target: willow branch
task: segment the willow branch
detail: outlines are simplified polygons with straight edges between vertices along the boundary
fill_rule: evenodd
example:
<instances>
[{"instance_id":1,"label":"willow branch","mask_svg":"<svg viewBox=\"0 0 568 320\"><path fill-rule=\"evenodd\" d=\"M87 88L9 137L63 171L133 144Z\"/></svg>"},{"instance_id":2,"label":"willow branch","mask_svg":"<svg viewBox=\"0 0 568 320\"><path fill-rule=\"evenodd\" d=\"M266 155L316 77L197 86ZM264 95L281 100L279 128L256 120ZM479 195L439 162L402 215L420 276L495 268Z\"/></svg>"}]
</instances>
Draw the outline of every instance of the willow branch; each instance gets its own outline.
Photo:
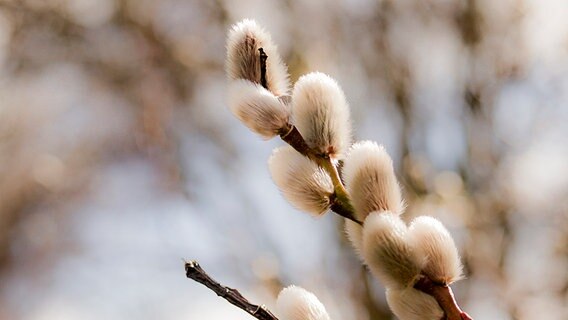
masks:
<instances>
[{"instance_id":1,"label":"willow branch","mask_svg":"<svg viewBox=\"0 0 568 320\"><path fill-rule=\"evenodd\" d=\"M278 318L271 313L264 305L257 305L250 302L245 298L237 290L222 285L209 276L196 261L185 262L186 276L191 279L202 284L230 303L243 310L259 320L278 320Z\"/></svg>"},{"instance_id":2,"label":"willow branch","mask_svg":"<svg viewBox=\"0 0 568 320\"><path fill-rule=\"evenodd\" d=\"M462 311L457 303L450 287L446 285L433 282L432 280L425 276L422 276L414 286L414 288L434 297L445 314L443 320L473 320L468 314Z\"/></svg>"},{"instance_id":3,"label":"willow branch","mask_svg":"<svg viewBox=\"0 0 568 320\"><path fill-rule=\"evenodd\" d=\"M355 218L355 211L353 207L349 196L340 178L337 166L327 154L322 154L317 152L308 145L297 128L290 123L289 126L282 129L279 134L280 138L301 154L307 157L321 167L330 175L334 188L334 192L330 198L331 202L331 210L337 214L362 226L362 222ZM423 274L419 281L415 284L414 288L434 297L444 312L444 318L441 320L473 320L469 315L461 310L458 305L449 286L436 283ZM261 83L263 87L267 88L266 81L266 61L268 57L262 48L259 48L260 55L261 77Z\"/></svg>"},{"instance_id":4,"label":"willow branch","mask_svg":"<svg viewBox=\"0 0 568 320\"><path fill-rule=\"evenodd\" d=\"M330 175L334 188L334 193L331 198L331 210L341 216L362 225L362 222L358 221L355 217L354 209L352 205L347 192L340 178L336 165L328 155L319 154L310 148L296 127L291 124L281 130L280 134L281 139L287 143L300 153L313 161L326 171ZM263 48L259 48L260 69L261 73L260 78L260 83L264 88L268 89L266 73L267 69L266 62L268 57ZM281 97L284 104L289 100L289 96Z\"/></svg>"}]
</instances>

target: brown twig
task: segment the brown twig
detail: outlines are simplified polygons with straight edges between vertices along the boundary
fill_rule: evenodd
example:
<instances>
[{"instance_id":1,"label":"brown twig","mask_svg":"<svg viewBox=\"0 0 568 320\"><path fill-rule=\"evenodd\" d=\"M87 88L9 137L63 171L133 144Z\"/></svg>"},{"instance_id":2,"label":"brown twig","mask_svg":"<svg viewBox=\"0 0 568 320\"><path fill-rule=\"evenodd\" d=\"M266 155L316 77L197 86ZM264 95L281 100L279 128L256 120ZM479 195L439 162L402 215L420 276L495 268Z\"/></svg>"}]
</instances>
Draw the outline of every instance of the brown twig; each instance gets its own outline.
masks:
<instances>
[{"instance_id":1,"label":"brown twig","mask_svg":"<svg viewBox=\"0 0 568 320\"><path fill-rule=\"evenodd\" d=\"M237 307L245 311L254 317L260 320L278 320L278 318L271 313L264 305L256 305L251 303L236 290L222 285L209 276L196 261L185 262L186 276L191 279L204 285L218 295Z\"/></svg>"},{"instance_id":2,"label":"brown twig","mask_svg":"<svg viewBox=\"0 0 568 320\"><path fill-rule=\"evenodd\" d=\"M433 281L426 276L423 275L414 286L414 288L434 297L444 312L445 314L443 320L474 320L469 315L461 310L456 301L450 287L446 285L433 282Z\"/></svg>"},{"instance_id":3,"label":"brown twig","mask_svg":"<svg viewBox=\"0 0 568 320\"><path fill-rule=\"evenodd\" d=\"M291 125L287 128L285 128L281 131L280 136L283 141L287 143L300 153L315 161L313 158L313 153L311 149L305 141L301 134L295 126Z\"/></svg>"}]
</instances>

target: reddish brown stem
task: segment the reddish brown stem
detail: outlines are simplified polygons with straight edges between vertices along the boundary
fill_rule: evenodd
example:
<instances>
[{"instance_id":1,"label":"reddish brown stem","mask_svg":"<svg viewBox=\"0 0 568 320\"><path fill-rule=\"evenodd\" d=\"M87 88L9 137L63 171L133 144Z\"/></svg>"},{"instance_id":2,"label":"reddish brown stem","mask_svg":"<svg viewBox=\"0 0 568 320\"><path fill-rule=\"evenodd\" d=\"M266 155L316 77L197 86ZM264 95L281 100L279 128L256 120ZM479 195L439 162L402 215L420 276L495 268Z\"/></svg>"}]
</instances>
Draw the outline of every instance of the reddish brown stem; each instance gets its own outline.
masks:
<instances>
[{"instance_id":1,"label":"reddish brown stem","mask_svg":"<svg viewBox=\"0 0 568 320\"><path fill-rule=\"evenodd\" d=\"M455 299L452 291L450 287L446 285L436 283L431 280L426 276L422 276L418 282L414 286L414 288L421 291L434 297L444 312L446 314L442 320L473 320L469 315L461 310L457 303Z\"/></svg>"},{"instance_id":2,"label":"reddish brown stem","mask_svg":"<svg viewBox=\"0 0 568 320\"><path fill-rule=\"evenodd\" d=\"M290 127L286 128L281 132L280 136L283 141L287 143L291 146L297 151L301 154L311 159L311 160L315 161L315 156L311 149L305 141L303 137L296 127L290 124Z\"/></svg>"},{"instance_id":3,"label":"reddish brown stem","mask_svg":"<svg viewBox=\"0 0 568 320\"><path fill-rule=\"evenodd\" d=\"M266 309L264 305L257 305L251 303L236 290L222 285L209 276L200 266L196 261L185 262L186 276L191 279L202 284L230 303L245 311L254 317L260 320L277 320L279 319Z\"/></svg>"}]
</instances>

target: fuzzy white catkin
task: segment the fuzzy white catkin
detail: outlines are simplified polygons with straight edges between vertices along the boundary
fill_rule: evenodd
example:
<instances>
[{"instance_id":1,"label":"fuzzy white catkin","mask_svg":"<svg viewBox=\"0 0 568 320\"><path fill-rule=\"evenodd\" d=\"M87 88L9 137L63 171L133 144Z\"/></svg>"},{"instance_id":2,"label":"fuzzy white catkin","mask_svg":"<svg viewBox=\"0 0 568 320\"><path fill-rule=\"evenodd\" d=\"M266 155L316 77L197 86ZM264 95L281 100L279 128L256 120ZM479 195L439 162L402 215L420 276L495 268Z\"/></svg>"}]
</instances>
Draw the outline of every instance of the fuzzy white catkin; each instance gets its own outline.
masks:
<instances>
[{"instance_id":1,"label":"fuzzy white catkin","mask_svg":"<svg viewBox=\"0 0 568 320\"><path fill-rule=\"evenodd\" d=\"M277 96L288 95L290 85L288 71L279 54L276 46L272 41L270 34L263 29L253 20L245 19L231 27L227 39L227 53L226 68L228 76L231 80L240 79L245 79L256 83L260 83L261 72L259 48L262 48L268 57L266 61L266 77L268 90Z\"/></svg>"},{"instance_id":2,"label":"fuzzy white catkin","mask_svg":"<svg viewBox=\"0 0 568 320\"><path fill-rule=\"evenodd\" d=\"M282 320L329 320L330 318L324 306L314 294L300 287L294 286L290 286L283 289L279 294L277 300L277 311Z\"/></svg>"},{"instance_id":3,"label":"fuzzy white catkin","mask_svg":"<svg viewBox=\"0 0 568 320\"><path fill-rule=\"evenodd\" d=\"M393 288L404 288L413 284L421 272L419 266L416 260L412 248L407 239L407 227L397 214L390 212L371 212L365 220L363 227L362 248L364 260L369 267L371 271L386 287Z\"/></svg>"},{"instance_id":4,"label":"fuzzy white catkin","mask_svg":"<svg viewBox=\"0 0 568 320\"><path fill-rule=\"evenodd\" d=\"M344 228L349 241L352 245L356 253L364 263L364 259L362 245L362 226L350 220L346 219L345 220Z\"/></svg>"},{"instance_id":5,"label":"fuzzy white catkin","mask_svg":"<svg viewBox=\"0 0 568 320\"><path fill-rule=\"evenodd\" d=\"M354 144L350 149L344 162L343 172L345 179L346 187L351 196L352 202L356 212L356 217L362 222L370 211L390 211L394 213L401 214L404 208L404 206L399 185L396 178L393 167L392 160L384 148L371 141L362 141Z\"/></svg>"},{"instance_id":6,"label":"fuzzy white catkin","mask_svg":"<svg viewBox=\"0 0 568 320\"><path fill-rule=\"evenodd\" d=\"M432 280L439 283L448 284L460 279L462 276L462 266L457 248L450 234L440 221L432 217L426 216L419 216L413 220L409 228L408 238L413 247L418 261L422 262L422 271Z\"/></svg>"},{"instance_id":7,"label":"fuzzy white catkin","mask_svg":"<svg viewBox=\"0 0 568 320\"><path fill-rule=\"evenodd\" d=\"M299 78L294 87L292 95L292 111L294 123L310 147L315 149L318 153L327 154L336 158L341 158L343 154L349 146L351 139L351 126L350 121L349 108L343 92L335 80L323 73L315 72L303 76Z\"/></svg>"},{"instance_id":8,"label":"fuzzy white catkin","mask_svg":"<svg viewBox=\"0 0 568 320\"><path fill-rule=\"evenodd\" d=\"M272 178L283 194L286 199L294 206L300 210L304 211L316 216L323 214L330 208L330 196L333 192L334 188L330 177L326 172L310 160L289 146L284 146L274 150L269 160L269 168Z\"/></svg>"},{"instance_id":9,"label":"fuzzy white catkin","mask_svg":"<svg viewBox=\"0 0 568 320\"><path fill-rule=\"evenodd\" d=\"M273 94L258 84L242 79L234 80L229 83L229 107L233 114L250 129L266 139L270 139L276 135L282 130L286 130L289 126L290 112L289 108L278 100Z\"/></svg>"},{"instance_id":10,"label":"fuzzy white catkin","mask_svg":"<svg viewBox=\"0 0 568 320\"><path fill-rule=\"evenodd\" d=\"M400 289L393 289L389 288L386 292L386 297L390 308L397 317L401 320L439 320L443 318L444 313L435 299L431 296L413 288Z\"/></svg>"}]
</instances>

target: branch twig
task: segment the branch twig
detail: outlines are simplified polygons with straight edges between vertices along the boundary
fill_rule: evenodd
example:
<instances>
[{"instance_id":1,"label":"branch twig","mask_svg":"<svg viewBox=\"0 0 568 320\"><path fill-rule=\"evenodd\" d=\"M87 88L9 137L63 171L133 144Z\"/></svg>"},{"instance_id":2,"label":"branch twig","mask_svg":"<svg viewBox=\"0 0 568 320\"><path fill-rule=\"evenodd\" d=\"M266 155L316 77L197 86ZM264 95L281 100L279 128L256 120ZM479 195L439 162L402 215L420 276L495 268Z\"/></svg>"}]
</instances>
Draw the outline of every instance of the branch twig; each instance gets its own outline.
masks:
<instances>
[{"instance_id":1,"label":"branch twig","mask_svg":"<svg viewBox=\"0 0 568 320\"><path fill-rule=\"evenodd\" d=\"M443 284L439 284L434 282L426 276L422 276L414 286L414 288L434 297L444 312L445 314L443 320L474 320L469 315L461 310L456 301L450 287Z\"/></svg>"},{"instance_id":2,"label":"branch twig","mask_svg":"<svg viewBox=\"0 0 568 320\"><path fill-rule=\"evenodd\" d=\"M271 313L264 305L256 305L251 303L236 290L222 285L210 277L201 267L196 261L185 262L186 276L191 279L204 285L218 295L237 307L245 311L254 317L260 320L278 320L278 318Z\"/></svg>"}]
</instances>

